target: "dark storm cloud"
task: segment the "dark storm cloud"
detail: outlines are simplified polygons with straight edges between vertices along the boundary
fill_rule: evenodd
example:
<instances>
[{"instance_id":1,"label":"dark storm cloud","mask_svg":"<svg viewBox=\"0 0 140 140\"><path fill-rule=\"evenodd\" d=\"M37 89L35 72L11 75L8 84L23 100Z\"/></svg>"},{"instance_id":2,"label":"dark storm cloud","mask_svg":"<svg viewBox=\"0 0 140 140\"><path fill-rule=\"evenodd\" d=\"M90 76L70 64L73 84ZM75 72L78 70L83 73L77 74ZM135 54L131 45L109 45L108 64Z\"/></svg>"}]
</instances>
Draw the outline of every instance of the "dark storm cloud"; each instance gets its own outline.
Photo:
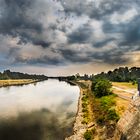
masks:
<instances>
[{"instance_id":1,"label":"dark storm cloud","mask_svg":"<svg viewBox=\"0 0 140 140\"><path fill-rule=\"evenodd\" d=\"M140 43L140 25L139 27L140 23L140 16L136 17L133 21L126 25L124 26L126 26L124 32L122 32L124 35L124 41L119 45L131 45L129 46L135 45L139 45Z\"/></svg>"},{"instance_id":2,"label":"dark storm cloud","mask_svg":"<svg viewBox=\"0 0 140 140\"><path fill-rule=\"evenodd\" d=\"M0 33L4 35L10 35L14 37L17 37L17 35L20 39L19 43L24 43L31 42L35 44L40 45L43 47L45 47L49 45L49 43L45 40L39 39L37 36L42 34L43 32L43 26L39 19L42 13L38 14L36 14L34 18L34 12L39 9L36 9L35 4L36 3L40 4L41 7L42 3L40 1L40 3L35 0L34 1L30 0L1 0L0 5L1 10L0 25Z\"/></svg>"},{"instance_id":3,"label":"dark storm cloud","mask_svg":"<svg viewBox=\"0 0 140 140\"><path fill-rule=\"evenodd\" d=\"M106 39L102 41L100 41L94 44L94 47L99 48L104 46L108 44L107 43L111 42L109 41L114 41L116 39L114 38L108 38L110 39Z\"/></svg>"},{"instance_id":4,"label":"dark storm cloud","mask_svg":"<svg viewBox=\"0 0 140 140\"><path fill-rule=\"evenodd\" d=\"M111 33L109 34L113 33L111 34L116 33L120 33L123 37L123 39L122 40L118 40L119 44L118 48L120 46L129 46L131 50L131 46L135 47L133 46L135 45L139 45L140 41L140 26L139 28L140 22L140 15L137 16L134 19L128 23L122 23L115 25L111 23L107 23L109 22L104 23L103 29L105 33Z\"/></svg>"},{"instance_id":5,"label":"dark storm cloud","mask_svg":"<svg viewBox=\"0 0 140 140\"><path fill-rule=\"evenodd\" d=\"M126 58L121 57L124 55L124 52L117 50L110 50L110 51L98 53L94 53L92 57L96 60L102 60L102 62L113 65L116 64L126 64L129 60Z\"/></svg>"},{"instance_id":6,"label":"dark storm cloud","mask_svg":"<svg viewBox=\"0 0 140 140\"><path fill-rule=\"evenodd\" d=\"M29 30L34 31L38 33L42 31L42 27L40 23L35 20L34 20L28 15L27 10L30 8L32 8L33 2L34 1L28 0L1 0L1 4L0 8L2 8L0 27L0 32L4 34L20 35L20 31L22 35L22 30Z\"/></svg>"},{"instance_id":7,"label":"dark storm cloud","mask_svg":"<svg viewBox=\"0 0 140 140\"><path fill-rule=\"evenodd\" d=\"M73 51L75 50L66 49L65 50L61 50L61 54L62 54L66 61L73 63L80 63L78 62L82 63L91 62L91 58L88 57L88 55L87 53L85 57L84 55L83 57L82 52L78 51L80 52Z\"/></svg>"},{"instance_id":8,"label":"dark storm cloud","mask_svg":"<svg viewBox=\"0 0 140 140\"><path fill-rule=\"evenodd\" d=\"M34 40L34 44L36 45L40 45L45 48L48 47L50 47L48 46L52 44L50 42L46 42L42 40L37 41L39 40Z\"/></svg>"},{"instance_id":9,"label":"dark storm cloud","mask_svg":"<svg viewBox=\"0 0 140 140\"><path fill-rule=\"evenodd\" d=\"M74 63L86 63L90 62L99 61L109 64L127 64L129 61L125 55L130 52L134 52L140 50L139 43L140 45L140 7L140 1L136 0L115 0L76 0L57 0L59 1L48 0L0 0L0 52L5 54L2 60L5 60L0 63L4 63L7 57L10 57L10 63L15 64L19 63L22 64L31 64L35 65L39 64L56 65L62 65Z\"/></svg>"},{"instance_id":10,"label":"dark storm cloud","mask_svg":"<svg viewBox=\"0 0 140 140\"><path fill-rule=\"evenodd\" d=\"M127 9L131 7L131 3L134 4L139 4L140 2L137 0L132 1L130 0L125 0L127 1L121 0L115 0L117 1L109 0L93 0L89 1L77 0L78 1L73 0L69 1L70 0L60 0L63 6L66 13L70 13L68 15L72 12L79 16L85 14L92 18L101 19L105 16L109 16L110 15L114 12L116 11L123 12Z\"/></svg>"},{"instance_id":11,"label":"dark storm cloud","mask_svg":"<svg viewBox=\"0 0 140 140\"><path fill-rule=\"evenodd\" d=\"M90 36L91 36L93 31L92 31L90 26L87 24L83 25L82 27L80 27L75 31L68 35L68 39L69 43L87 43L89 40Z\"/></svg>"},{"instance_id":12,"label":"dark storm cloud","mask_svg":"<svg viewBox=\"0 0 140 140\"><path fill-rule=\"evenodd\" d=\"M45 56L35 59L28 60L26 61L30 64L37 64L37 65L41 64L45 64L45 63L49 65L60 65L64 64L62 60L61 60L56 57L52 58ZM23 59L23 61L24 61L24 60Z\"/></svg>"}]
</instances>

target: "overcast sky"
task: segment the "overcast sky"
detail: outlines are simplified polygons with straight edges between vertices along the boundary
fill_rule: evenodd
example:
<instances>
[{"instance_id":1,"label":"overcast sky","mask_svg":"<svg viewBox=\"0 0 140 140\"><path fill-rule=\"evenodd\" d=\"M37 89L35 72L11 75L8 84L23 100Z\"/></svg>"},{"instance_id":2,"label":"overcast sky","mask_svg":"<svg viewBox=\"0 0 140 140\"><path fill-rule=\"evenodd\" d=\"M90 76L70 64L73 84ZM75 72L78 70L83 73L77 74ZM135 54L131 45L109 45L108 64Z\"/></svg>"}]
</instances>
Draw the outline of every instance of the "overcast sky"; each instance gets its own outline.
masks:
<instances>
[{"instance_id":1,"label":"overcast sky","mask_svg":"<svg viewBox=\"0 0 140 140\"><path fill-rule=\"evenodd\" d=\"M31 73L43 73L49 75L67 75L74 74L78 72L82 74L86 73L90 74L108 70L121 66L140 66L140 0L0 0L0 72L4 69L10 69L14 71L28 72Z\"/></svg>"}]
</instances>

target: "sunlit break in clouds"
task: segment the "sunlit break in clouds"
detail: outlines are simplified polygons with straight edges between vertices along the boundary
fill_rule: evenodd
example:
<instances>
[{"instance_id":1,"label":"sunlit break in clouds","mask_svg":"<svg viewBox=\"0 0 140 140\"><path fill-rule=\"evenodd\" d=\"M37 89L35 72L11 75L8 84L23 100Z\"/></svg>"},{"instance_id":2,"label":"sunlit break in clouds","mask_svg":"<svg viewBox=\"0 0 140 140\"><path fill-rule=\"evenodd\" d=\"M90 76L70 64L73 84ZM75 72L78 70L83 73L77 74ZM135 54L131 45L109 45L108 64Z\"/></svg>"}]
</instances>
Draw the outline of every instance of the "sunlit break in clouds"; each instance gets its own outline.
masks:
<instances>
[{"instance_id":1,"label":"sunlit break in clouds","mask_svg":"<svg viewBox=\"0 0 140 140\"><path fill-rule=\"evenodd\" d=\"M65 75L74 74L78 72L82 74L85 73L95 73L108 70L120 66L139 66L140 62L140 1L136 0L65 0L0 0L0 70L7 69L11 69L17 71L33 73L43 73L49 75Z\"/></svg>"}]
</instances>

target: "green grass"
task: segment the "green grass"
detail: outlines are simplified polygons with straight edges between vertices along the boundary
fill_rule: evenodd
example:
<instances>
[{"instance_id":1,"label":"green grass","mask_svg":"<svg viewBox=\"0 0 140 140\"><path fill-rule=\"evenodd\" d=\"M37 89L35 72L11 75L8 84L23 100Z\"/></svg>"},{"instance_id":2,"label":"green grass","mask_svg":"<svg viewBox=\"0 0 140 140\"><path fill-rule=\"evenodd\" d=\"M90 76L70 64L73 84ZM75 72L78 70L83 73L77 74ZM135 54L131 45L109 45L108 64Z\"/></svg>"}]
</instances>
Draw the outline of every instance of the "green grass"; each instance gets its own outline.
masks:
<instances>
[{"instance_id":1,"label":"green grass","mask_svg":"<svg viewBox=\"0 0 140 140\"><path fill-rule=\"evenodd\" d=\"M81 82L77 82L78 84L81 88L86 89L87 87L87 85Z\"/></svg>"},{"instance_id":2,"label":"green grass","mask_svg":"<svg viewBox=\"0 0 140 140\"><path fill-rule=\"evenodd\" d=\"M82 99L82 105L83 119L82 124L87 124L89 121L89 113L88 109L89 99L88 100L89 96L84 93Z\"/></svg>"},{"instance_id":3,"label":"green grass","mask_svg":"<svg viewBox=\"0 0 140 140\"><path fill-rule=\"evenodd\" d=\"M106 96L96 99L96 102L98 102L98 111L99 111L97 119L96 117L96 122L100 125L106 124L104 123L107 122L111 120L114 120L112 121L117 122L119 120L119 116L116 111L115 108L116 103L115 99L115 95L108 95L110 96Z\"/></svg>"},{"instance_id":4,"label":"green grass","mask_svg":"<svg viewBox=\"0 0 140 140\"><path fill-rule=\"evenodd\" d=\"M100 102L102 110L105 110L106 111L110 109L111 107L116 105L116 103L114 99L114 96L110 95L111 96L105 96L101 98L100 97Z\"/></svg>"},{"instance_id":5,"label":"green grass","mask_svg":"<svg viewBox=\"0 0 140 140\"><path fill-rule=\"evenodd\" d=\"M94 135L96 131L95 128L90 129L92 130L87 130L84 134L84 138L87 140L93 140L94 139Z\"/></svg>"},{"instance_id":6,"label":"green grass","mask_svg":"<svg viewBox=\"0 0 140 140\"><path fill-rule=\"evenodd\" d=\"M116 112L116 110L112 108L111 110L111 108L108 110L107 117L108 120L113 120L117 122L119 120L119 116Z\"/></svg>"}]
</instances>

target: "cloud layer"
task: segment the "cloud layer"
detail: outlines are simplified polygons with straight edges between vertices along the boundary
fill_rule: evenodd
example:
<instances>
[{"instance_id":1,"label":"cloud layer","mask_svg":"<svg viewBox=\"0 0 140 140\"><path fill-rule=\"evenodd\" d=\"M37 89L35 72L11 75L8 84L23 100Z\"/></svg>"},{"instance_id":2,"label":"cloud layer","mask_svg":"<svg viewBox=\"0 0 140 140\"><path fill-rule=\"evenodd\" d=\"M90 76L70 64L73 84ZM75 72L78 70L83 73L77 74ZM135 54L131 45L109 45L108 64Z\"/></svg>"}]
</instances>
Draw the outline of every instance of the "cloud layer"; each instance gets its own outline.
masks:
<instances>
[{"instance_id":1,"label":"cloud layer","mask_svg":"<svg viewBox=\"0 0 140 140\"><path fill-rule=\"evenodd\" d=\"M0 67L5 67L9 66L13 67L24 66L46 66L50 67L55 66L66 66L84 64L90 64L119 65L139 64L140 45L140 2L137 0L89 0L41 0L0 0Z\"/></svg>"}]
</instances>

